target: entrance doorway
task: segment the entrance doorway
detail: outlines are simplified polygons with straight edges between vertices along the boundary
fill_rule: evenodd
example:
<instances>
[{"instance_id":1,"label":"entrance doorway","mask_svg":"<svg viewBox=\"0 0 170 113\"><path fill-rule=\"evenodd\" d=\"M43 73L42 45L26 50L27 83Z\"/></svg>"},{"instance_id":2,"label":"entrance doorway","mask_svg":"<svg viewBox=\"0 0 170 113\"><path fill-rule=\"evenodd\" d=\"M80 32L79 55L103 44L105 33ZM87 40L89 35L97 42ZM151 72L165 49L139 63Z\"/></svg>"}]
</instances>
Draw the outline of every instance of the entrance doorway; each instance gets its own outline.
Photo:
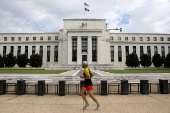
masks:
<instances>
[{"instance_id":1,"label":"entrance doorway","mask_svg":"<svg viewBox=\"0 0 170 113\"><path fill-rule=\"evenodd\" d=\"M87 61L87 55L82 55L82 62L85 61Z\"/></svg>"}]
</instances>

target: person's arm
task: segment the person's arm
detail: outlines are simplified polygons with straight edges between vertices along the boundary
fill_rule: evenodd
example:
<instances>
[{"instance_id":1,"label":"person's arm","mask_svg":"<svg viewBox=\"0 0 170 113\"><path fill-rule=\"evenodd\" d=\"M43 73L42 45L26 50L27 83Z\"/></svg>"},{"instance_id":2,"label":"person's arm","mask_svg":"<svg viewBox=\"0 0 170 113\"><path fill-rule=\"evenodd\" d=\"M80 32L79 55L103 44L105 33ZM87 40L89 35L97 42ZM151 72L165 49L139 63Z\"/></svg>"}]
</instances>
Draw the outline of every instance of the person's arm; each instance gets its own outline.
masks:
<instances>
[{"instance_id":1,"label":"person's arm","mask_svg":"<svg viewBox=\"0 0 170 113\"><path fill-rule=\"evenodd\" d=\"M91 79L94 75L91 71Z\"/></svg>"},{"instance_id":2,"label":"person's arm","mask_svg":"<svg viewBox=\"0 0 170 113\"><path fill-rule=\"evenodd\" d=\"M81 75L80 74L80 78L89 79L90 79L90 76L84 77Z\"/></svg>"}]
</instances>

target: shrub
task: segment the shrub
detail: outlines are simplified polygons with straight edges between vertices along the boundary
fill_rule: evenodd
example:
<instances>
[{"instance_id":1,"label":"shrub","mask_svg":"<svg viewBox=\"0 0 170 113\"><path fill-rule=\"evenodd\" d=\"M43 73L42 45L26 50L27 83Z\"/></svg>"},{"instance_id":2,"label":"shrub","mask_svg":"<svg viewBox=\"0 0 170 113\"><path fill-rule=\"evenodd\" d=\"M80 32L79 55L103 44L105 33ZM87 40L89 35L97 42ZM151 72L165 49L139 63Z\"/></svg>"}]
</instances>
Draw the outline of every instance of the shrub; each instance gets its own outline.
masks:
<instances>
[{"instance_id":1,"label":"shrub","mask_svg":"<svg viewBox=\"0 0 170 113\"><path fill-rule=\"evenodd\" d=\"M126 61L127 62L125 62L128 67L133 67L131 68L135 67L135 68L139 66L140 65L138 57L136 53L133 52L127 56Z\"/></svg>"},{"instance_id":2,"label":"shrub","mask_svg":"<svg viewBox=\"0 0 170 113\"><path fill-rule=\"evenodd\" d=\"M7 54L4 60L5 60L5 67L14 67L16 63L16 56L13 56L13 53L8 53L10 54Z\"/></svg>"},{"instance_id":3,"label":"shrub","mask_svg":"<svg viewBox=\"0 0 170 113\"><path fill-rule=\"evenodd\" d=\"M43 66L42 65L42 57L38 54L34 54L30 56L30 62L29 60L30 64L31 67L37 67L35 68Z\"/></svg>"},{"instance_id":4,"label":"shrub","mask_svg":"<svg viewBox=\"0 0 170 113\"><path fill-rule=\"evenodd\" d=\"M156 67L161 67L163 63L163 60L161 56L159 55L161 54L155 54L152 59L153 65Z\"/></svg>"},{"instance_id":5,"label":"shrub","mask_svg":"<svg viewBox=\"0 0 170 113\"><path fill-rule=\"evenodd\" d=\"M28 58L26 54L20 54L17 59L17 65L20 67L26 67L26 66L28 62Z\"/></svg>"},{"instance_id":6,"label":"shrub","mask_svg":"<svg viewBox=\"0 0 170 113\"><path fill-rule=\"evenodd\" d=\"M145 67L151 66L152 62L151 61L151 57L149 55L145 54L144 54L140 57L140 64Z\"/></svg>"}]
</instances>

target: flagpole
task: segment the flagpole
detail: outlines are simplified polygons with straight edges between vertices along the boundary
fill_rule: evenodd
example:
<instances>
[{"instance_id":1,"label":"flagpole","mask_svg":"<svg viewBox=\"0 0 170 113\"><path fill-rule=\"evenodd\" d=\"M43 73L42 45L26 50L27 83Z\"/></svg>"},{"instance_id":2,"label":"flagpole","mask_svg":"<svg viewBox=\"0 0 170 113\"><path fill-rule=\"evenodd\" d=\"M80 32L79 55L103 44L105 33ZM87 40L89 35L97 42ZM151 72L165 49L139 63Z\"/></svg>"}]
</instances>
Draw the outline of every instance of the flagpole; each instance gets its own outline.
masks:
<instances>
[{"instance_id":1,"label":"flagpole","mask_svg":"<svg viewBox=\"0 0 170 113\"><path fill-rule=\"evenodd\" d=\"M84 6L84 19L85 17L85 4ZM84 3L85 3L85 2L84 1Z\"/></svg>"}]
</instances>

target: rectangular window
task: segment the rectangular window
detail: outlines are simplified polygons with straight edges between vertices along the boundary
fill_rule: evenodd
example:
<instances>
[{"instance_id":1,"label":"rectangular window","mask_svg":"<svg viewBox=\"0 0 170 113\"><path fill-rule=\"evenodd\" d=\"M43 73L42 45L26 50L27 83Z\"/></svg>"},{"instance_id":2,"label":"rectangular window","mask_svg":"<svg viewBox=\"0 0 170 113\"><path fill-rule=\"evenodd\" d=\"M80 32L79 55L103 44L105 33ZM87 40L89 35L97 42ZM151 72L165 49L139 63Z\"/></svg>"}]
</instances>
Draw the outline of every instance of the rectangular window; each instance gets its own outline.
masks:
<instances>
[{"instance_id":1,"label":"rectangular window","mask_svg":"<svg viewBox=\"0 0 170 113\"><path fill-rule=\"evenodd\" d=\"M144 55L143 54L143 46L140 46L140 56Z\"/></svg>"},{"instance_id":2,"label":"rectangular window","mask_svg":"<svg viewBox=\"0 0 170 113\"><path fill-rule=\"evenodd\" d=\"M165 50L164 46L161 46L161 49L162 57L165 57Z\"/></svg>"},{"instance_id":3,"label":"rectangular window","mask_svg":"<svg viewBox=\"0 0 170 113\"><path fill-rule=\"evenodd\" d=\"M97 61L97 39L92 39L92 61Z\"/></svg>"},{"instance_id":4,"label":"rectangular window","mask_svg":"<svg viewBox=\"0 0 170 113\"><path fill-rule=\"evenodd\" d=\"M87 39L82 39L82 52L87 52Z\"/></svg>"},{"instance_id":5,"label":"rectangular window","mask_svg":"<svg viewBox=\"0 0 170 113\"><path fill-rule=\"evenodd\" d=\"M17 57L21 54L21 46L18 46Z\"/></svg>"},{"instance_id":6,"label":"rectangular window","mask_svg":"<svg viewBox=\"0 0 170 113\"><path fill-rule=\"evenodd\" d=\"M77 39L72 39L72 61L77 61Z\"/></svg>"},{"instance_id":7,"label":"rectangular window","mask_svg":"<svg viewBox=\"0 0 170 113\"><path fill-rule=\"evenodd\" d=\"M150 41L150 37L147 37L147 41Z\"/></svg>"},{"instance_id":8,"label":"rectangular window","mask_svg":"<svg viewBox=\"0 0 170 113\"><path fill-rule=\"evenodd\" d=\"M50 48L52 47L48 46L47 47L47 62L50 62Z\"/></svg>"},{"instance_id":9,"label":"rectangular window","mask_svg":"<svg viewBox=\"0 0 170 113\"><path fill-rule=\"evenodd\" d=\"M135 41L135 37L132 37L132 40Z\"/></svg>"},{"instance_id":10,"label":"rectangular window","mask_svg":"<svg viewBox=\"0 0 170 113\"><path fill-rule=\"evenodd\" d=\"M32 54L35 54L36 47L34 46L32 46Z\"/></svg>"},{"instance_id":11,"label":"rectangular window","mask_svg":"<svg viewBox=\"0 0 170 113\"><path fill-rule=\"evenodd\" d=\"M36 40L36 37L33 37L33 40Z\"/></svg>"},{"instance_id":12,"label":"rectangular window","mask_svg":"<svg viewBox=\"0 0 170 113\"><path fill-rule=\"evenodd\" d=\"M156 41L157 41L157 37L153 37L153 40Z\"/></svg>"},{"instance_id":13,"label":"rectangular window","mask_svg":"<svg viewBox=\"0 0 170 113\"><path fill-rule=\"evenodd\" d=\"M133 52L136 53L136 46L133 46Z\"/></svg>"},{"instance_id":14,"label":"rectangular window","mask_svg":"<svg viewBox=\"0 0 170 113\"><path fill-rule=\"evenodd\" d=\"M110 40L113 40L113 37L111 35Z\"/></svg>"},{"instance_id":15,"label":"rectangular window","mask_svg":"<svg viewBox=\"0 0 170 113\"><path fill-rule=\"evenodd\" d=\"M114 62L114 46L112 46L110 47L111 55L111 62Z\"/></svg>"},{"instance_id":16,"label":"rectangular window","mask_svg":"<svg viewBox=\"0 0 170 113\"><path fill-rule=\"evenodd\" d=\"M168 46L168 50L170 54L170 46Z\"/></svg>"},{"instance_id":17,"label":"rectangular window","mask_svg":"<svg viewBox=\"0 0 170 113\"><path fill-rule=\"evenodd\" d=\"M25 46L25 53L27 56L28 58L28 46Z\"/></svg>"},{"instance_id":18,"label":"rectangular window","mask_svg":"<svg viewBox=\"0 0 170 113\"><path fill-rule=\"evenodd\" d=\"M7 41L7 37L4 37L4 41Z\"/></svg>"},{"instance_id":19,"label":"rectangular window","mask_svg":"<svg viewBox=\"0 0 170 113\"><path fill-rule=\"evenodd\" d=\"M57 62L58 60L58 46L55 46L54 55L54 61Z\"/></svg>"},{"instance_id":20,"label":"rectangular window","mask_svg":"<svg viewBox=\"0 0 170 113\"><path fill-rule=\"evenodd\" d=\"M11 41L14 41L14 37L11 37Z\"/></svg>"},{"instance_id":21,"label":"rectangular window","mask_svg":"<svg viewBox=\"0 0 170 113\"><path fill-rule=\"evenodd\" d=\"M125 37L125 41L128 41L128 37Z\"/></svg>"},{"instance_id":22,"label":"rectangular window","mask_svg":"<svg viewBox=\"0 0 170 113\"><path fill-rule=\"evenodd\" d=\"M143 41L143 37L139 37L139 40L142 41Z\"/></svg>"},{"instance_id":23,"label":"rectangular window","mask_svg":"<svg viewBox=\"0 0 170 113\"><path fill-rule=\"evenodd\" d=\"M6 46L3 46L3 57L7 56L6 55Z\"/></svg>"},{"instance_id":24,"label":"rectangular window","mask_svg":"<svg viewBox=\"0 0 170 113\"><path fill-rule=\"evenodd\" d=\"M21 41L21 37L18 37L18 41Z\"/></svg>"},{"instance_id":25,"label":"rectangular window","mask_svg":"<svg viewBox=\"0 0 170 113\"><path fill-rule=\"evenodd\" d=\"M11 46L10 51L12 54L14 51L14 46Z\"/></svg>"},{"instance_id":26,"label":"rectangular window","mask_svg":"<svg viewBox=\"0 0 170 113\"><path fill-rule=\"evenodd\" d=\"M118 40L121 40L121 37L118 37Z\"/></svg>"},{"instance_id":27,"label":"rectangular window","mask_svg":"<svg viewBox=\"0 0 170 113\"><path fill-rule=\"evenodd\" d=\"M42 37L41 35L40 40L43 40L43 36Z\"/></svg>"},{"instance_id":28,"label":"rectangular window","mask_svg":"<svg viewBox=\"0 0 170 113\"><path fill-rule=\"evenodd\" d=\"M129 54L129 46L125 46L126 54L126 58Z\"/></svg>"},{"instance_id":29,"label":"rectangular window","mask_svg":"<svg viewBox=\"0 0 170 113\"><path fill-rule=\"evenodd\" d=\"M43 58L43 46L40 46L40 53L39 53L42 58Z\"/></svg>"},{"instance_id":30,"label":"rectangular window","mask_svg":"<svg viewBox=\"0 0 170 113\"><path fill-rule=\"evenodd\" d=\"M118 61L121 62L122 60L122 53L121 46L118 46Z\"/></svg>"},{"instance_id":31,"label":"rectangular window","mask_svg":"<svg viewBox=\"0 0 170 113\"><path fill-rule=\"evenodd\" d=\"M164 38L162 37L159 38L161 39L159 40L164 41Z\"/></svg>"},{"instance_id":32,"label":"rectangular window","mask_svg":"<svg viewBox=\"0 0 170 113\"><path fill-rule=\"evenodd\" d=\"M26 41L30 40L29 39L29 37L26 37Z\"/></svg>"},{"instance_id":33,"label":"rectangular window","mask_svg":"<svg viewBox=\"0 0 170 113\"><path fill-rule=\"evenodd\" d=\"M55 36L55 40L58 40L58 36Z\"/></svg>"},{"instance_id":34,"label":"rectangular window","mask_svg":"<svg viewBox=\"0 0 170 113\"><path fill-rule=\"evenodd\" d=\"M158 54L157 46L154 46L154 54Z\"/></svg>"},{"instance_id":35,"label":"rectangular window","mask_svg":"<svg viewBox=\"0 0 170 113\"><path fill-rule=\"evenodd\" d=\"M51 40L51 36L48 36L48 40Z\"/></svg>"},{"instance_id":36,"label":"rectangular window","mask_svg":"<svg viewBox=\"0 0 170 113\"><path fill-rule=\"evenodd\" d=\"M147 53L151 58L151 50L150 46L147 46Z\"/></svg>"},{"instance_id":37,"label":"rectangular window","mask_svg":"<svg viewBox=\"0 0 170 113\"><path fill-rule=\"evenodd\" d=\"M170 41L170 37L169 38L168 36L167 41Z\"/></svg>"}]
</instances>

